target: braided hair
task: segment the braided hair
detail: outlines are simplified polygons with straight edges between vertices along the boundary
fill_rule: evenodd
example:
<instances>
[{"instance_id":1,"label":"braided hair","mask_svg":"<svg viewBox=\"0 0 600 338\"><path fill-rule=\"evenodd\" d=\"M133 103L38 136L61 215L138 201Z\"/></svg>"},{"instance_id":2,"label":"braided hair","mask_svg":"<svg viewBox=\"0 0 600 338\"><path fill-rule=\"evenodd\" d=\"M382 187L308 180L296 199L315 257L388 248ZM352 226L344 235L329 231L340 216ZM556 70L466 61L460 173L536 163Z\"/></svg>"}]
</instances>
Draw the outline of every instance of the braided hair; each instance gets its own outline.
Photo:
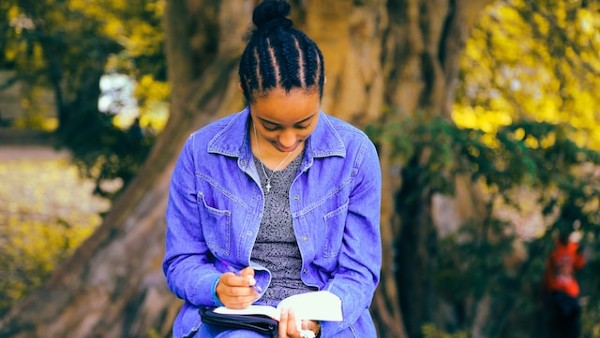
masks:
<instances>
[{"instance_id":1,"label":"braided hair","mask_svg":"<svg viewBox=\"0 0 600 338\"><path fill-rule=\"evenodd\" d=\"M275 88L281 88L288 92L293 89L298 88L306 90L318 90L321 98L323 93L324 75L324 60L321 52L316 43L300 31L293 27L293 23L288 17L291 7L285 0L265 0L255 8L252 19L255 27L248 36L248 43L241 57L239 68L240 83L247 103L252 103L256 94L264 94Z\"/></svg>"}]
</instances>

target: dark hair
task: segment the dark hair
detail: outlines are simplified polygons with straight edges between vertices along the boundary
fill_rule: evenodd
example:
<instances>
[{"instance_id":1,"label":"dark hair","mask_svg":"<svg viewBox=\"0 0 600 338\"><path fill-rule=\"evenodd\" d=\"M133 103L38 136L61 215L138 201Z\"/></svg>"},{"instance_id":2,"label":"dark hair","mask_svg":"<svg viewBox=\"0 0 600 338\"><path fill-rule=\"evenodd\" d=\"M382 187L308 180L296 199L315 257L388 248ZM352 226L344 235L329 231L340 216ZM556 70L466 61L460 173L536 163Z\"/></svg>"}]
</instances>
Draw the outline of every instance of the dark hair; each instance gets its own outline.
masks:
<instances>
[{"instance_id":1,"label":"dark hair","mask_svg":"<svg viewBox=\"0 0 600 338\"><path fill-rule=\"evenodd\" d=\"M302 32L292 27L293 23L288 17L291 7L286 1L278 0L265 0L254 9L252 20L255 26L248 36L248 43L241 57L239 68L240 81L246 101L249 103L253 102L255 93L266 93L273 88L281 88L288 92L292 89L299 88L310 90L316 87L322 98L324 79L324 60L321 52L316 43L309 38Z\"/></svg>"}]
</instances>

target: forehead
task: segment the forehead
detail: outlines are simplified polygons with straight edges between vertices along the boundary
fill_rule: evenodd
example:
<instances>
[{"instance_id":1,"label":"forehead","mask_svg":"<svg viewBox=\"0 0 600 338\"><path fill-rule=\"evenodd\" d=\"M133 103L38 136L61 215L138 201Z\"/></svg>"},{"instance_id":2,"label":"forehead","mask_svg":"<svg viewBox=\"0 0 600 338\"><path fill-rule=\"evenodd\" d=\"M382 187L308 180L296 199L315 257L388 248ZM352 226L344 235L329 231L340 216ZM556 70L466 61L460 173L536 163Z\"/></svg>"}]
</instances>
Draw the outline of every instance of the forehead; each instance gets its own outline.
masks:
<instances>
[{"instance_id":1,"label":"forehead","mask_svg":"<svg viewBox=\"0 0 600 338\"><path fill-rule=\"evenodd\" d=\"M313 90L297 89L293 89L288 92L280 88L276 88L266 93L255 96L254 102L251 105L251 110L256 117L277 123L291 123L298 122L319 112L320 105L320 100L319 93Z\"/></svg>"}]
</instances>

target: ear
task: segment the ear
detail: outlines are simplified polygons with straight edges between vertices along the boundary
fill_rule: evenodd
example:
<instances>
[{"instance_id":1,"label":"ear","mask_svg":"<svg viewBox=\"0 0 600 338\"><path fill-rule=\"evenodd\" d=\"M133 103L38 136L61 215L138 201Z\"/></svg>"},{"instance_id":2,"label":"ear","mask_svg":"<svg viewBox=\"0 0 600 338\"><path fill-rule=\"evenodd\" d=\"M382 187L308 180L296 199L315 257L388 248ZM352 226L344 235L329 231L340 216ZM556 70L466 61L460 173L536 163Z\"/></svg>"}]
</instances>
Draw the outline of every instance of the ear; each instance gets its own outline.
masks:
<instances>
[{"instance_id":1,"label":"ear","mask_svg":"<svg viewBox=\"0 0 600 338\"><path fill-rule=\"evenodd\" d=\"M239 83L238 81L237 86L238 90L242 93L243 93L243 89L240 81Z\"/></svg>"}]
</instances>

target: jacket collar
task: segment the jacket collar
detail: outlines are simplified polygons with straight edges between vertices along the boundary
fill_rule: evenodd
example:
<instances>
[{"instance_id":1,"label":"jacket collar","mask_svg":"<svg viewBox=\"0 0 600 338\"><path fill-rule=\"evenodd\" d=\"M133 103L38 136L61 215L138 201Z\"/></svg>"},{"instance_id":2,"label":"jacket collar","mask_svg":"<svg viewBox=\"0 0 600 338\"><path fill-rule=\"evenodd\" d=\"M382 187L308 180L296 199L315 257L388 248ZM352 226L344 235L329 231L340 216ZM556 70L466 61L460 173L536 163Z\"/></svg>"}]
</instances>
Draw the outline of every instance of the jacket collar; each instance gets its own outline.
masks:
<instances>
[{"instance_id":1,"label":"jacket collar","mask_svg":"<svg viewBox=\"0 0 600 338\"><path fill-rule=\"evenodd\" d=\"M252 155L248 136L250 116L249 108L247 106L244 110L230 117L228 123L210 141L208 145L208 152L244 159L250 159ZM345 157L346 153L345 146L340 136L333 125L331 120L322 110L319 114L319 118L317 126L313 132L307 140L306 151L309 158L316 158L334 156Z\"/></svg>"}]
</instances>

